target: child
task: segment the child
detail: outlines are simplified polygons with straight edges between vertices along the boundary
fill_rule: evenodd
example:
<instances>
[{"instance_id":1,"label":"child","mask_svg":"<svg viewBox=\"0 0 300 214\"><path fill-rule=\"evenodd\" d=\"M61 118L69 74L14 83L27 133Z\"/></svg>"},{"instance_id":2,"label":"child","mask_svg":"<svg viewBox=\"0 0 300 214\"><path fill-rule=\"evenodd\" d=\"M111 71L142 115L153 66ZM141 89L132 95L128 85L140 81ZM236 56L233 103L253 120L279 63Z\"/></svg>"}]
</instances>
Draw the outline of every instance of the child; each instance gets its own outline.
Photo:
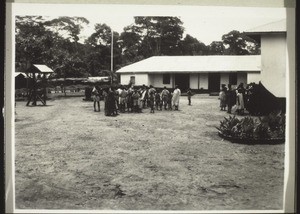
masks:
<instances>
[{"instance_id":1,"label":"child","mask_svg":"<svg viewBox=\"0 0 300 214\"><path fill-rule=\"evenodd\" d=\"M189 102L188 105L191 105L191 100L192 92L190 88L187 90L188 102Z\"/></svg>"},{"instance_id":2,"label":"child","mask_svg":"<svg viewBox=\"0 0 300 214\"><path fill-rule=\"evenodd\" d=\"M93 98L94 104L94 109L95 113L97 111L96 108L96 103L98 107L98 112L100 112L100 90L98 86L95 86L92 91Z\"/></svg>"},{"instance_id":3,"label":"child","mask_svg":"<svg viewBox=\"0 0 300 214\"><path fill-rule=\"evenodd\" d=\"M219 94L220 105L220 109L221 111L225 111L226 105L226 92L225 87L222 87L222 88Z\"/></svg>"}]
</instances>

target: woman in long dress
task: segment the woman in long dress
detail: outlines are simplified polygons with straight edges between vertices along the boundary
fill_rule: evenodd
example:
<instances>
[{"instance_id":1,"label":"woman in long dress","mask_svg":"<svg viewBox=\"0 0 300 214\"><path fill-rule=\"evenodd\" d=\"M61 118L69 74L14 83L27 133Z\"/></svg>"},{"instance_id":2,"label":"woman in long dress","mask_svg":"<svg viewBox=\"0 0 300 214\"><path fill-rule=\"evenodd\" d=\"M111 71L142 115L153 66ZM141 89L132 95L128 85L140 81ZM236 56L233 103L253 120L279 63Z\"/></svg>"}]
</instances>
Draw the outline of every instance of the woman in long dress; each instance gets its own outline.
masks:
<instances>
[{"instance_id":1,"label":"woman in long dress","mask_svg":"<svg viewBox=\"0 0 300 214\"><path fill-rule=\"evenodd\" d=\"M181 93L181 90L177 87L179 86L175 86L175 89L173 93L172 100L174 107L175 105L175 110L178 110L179 106L179 102Z\"/></svg>"}]
</instances>

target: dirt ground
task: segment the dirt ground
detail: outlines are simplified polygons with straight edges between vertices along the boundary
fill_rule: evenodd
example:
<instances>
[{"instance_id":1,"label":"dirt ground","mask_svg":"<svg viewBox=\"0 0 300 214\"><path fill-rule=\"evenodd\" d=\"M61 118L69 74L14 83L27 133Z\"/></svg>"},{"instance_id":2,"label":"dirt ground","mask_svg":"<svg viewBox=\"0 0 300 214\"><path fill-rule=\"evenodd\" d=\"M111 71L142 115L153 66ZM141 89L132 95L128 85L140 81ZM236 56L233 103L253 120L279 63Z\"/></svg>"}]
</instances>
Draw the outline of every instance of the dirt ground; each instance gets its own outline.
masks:
<instances>
[{"instance_id":1,"label":"dirt ground","mask_svg":"<svg viewBox=\"0 0 300 214\"><path fill-rule=\"evenodd\" d=\"M217 98L206 95L194 95L192 99L192 106L187 106L187 97L181 97L180 111L156 111L153 115L148 108L142 114L125 113L115 117L104 117L103 104L101 100L101 112L93 112L93 102L82 101L82 97L73 97L48 100L48 105L43 107L26 107L24 102L17 102L16 109L15 137L16 165L16 208L25 209L76 209L141 210L251 210L282 209L284 166L284 145L248 145L234 144L220 138L215 127L219 125L219 121L228 114L219 110Z\"/></svg>"}]
</instances>

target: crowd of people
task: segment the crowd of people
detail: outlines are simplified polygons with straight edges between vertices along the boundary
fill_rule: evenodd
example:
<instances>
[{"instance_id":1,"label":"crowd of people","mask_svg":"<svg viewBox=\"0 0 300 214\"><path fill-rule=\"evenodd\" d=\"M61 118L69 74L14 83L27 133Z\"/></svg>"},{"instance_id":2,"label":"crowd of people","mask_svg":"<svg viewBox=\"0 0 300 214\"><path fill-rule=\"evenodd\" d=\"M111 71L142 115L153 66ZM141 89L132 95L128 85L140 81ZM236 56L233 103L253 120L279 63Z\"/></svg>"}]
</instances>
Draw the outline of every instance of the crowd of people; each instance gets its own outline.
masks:
<instances>
[{"instance_id":1,"label":"crowd of people","mask_svg":"<svg viewBox=\"0 0 300 214\"><path fill-rule=\"evenodd\" d=\"M154 113L156 109L157 111L167 110L179 110L179 103L181 94L181 90L176 85L173 92L169 91L166 87L160 90L153 87L152 85L148 86L143 85L142 87L125 86L121 86L116 89L113 87L103 89L98 86L95 86L92 91L94 103L94 111L100 111L100 100L103 96L104 104L104 112L106 116L112 116L127 112L141 113L143 109L150 108L150 113ZM220 106L220 111L227 111L229 113L236 113L239 115L244 115L250 91L248 88L245 88L243 83L240 83L234 90L229 83L227 87L224 83L219 94ZM191 99L192 93L191 89L187 89L188 105L191 105Z\"/></svg>"},{"instance_id":2,"label":"crowd of people","mask_svg":"<svg viewBox=\"0 0 300 214\"><path fill-rule=\"evenodd\" d=\"M237 113L238 115L242 115L244 114L250 92L251 91L245 88L243 83L241 83L234 89L231 88L233 87L229 84L227 88L223 83L221 90L219 94L220 106L220 110L222 111L226 111L226 107L228 113L233 113L233 111Z\"/></svg>"},{"instance_id":3,"label":"crowd of people","mask_svg":"<svg viewBox=\"0 0 300 214\"><path fill-rule=\"evenodd\" d=\"M154 113L156 109L160 111L165 110L179 110L179 105L181 90L176 85L173 92L170 92L165 86L162 90L156 89L151 85L148 87L144 85L138 88L131 86L129 87L125 86L121 86L117 89L110 87L106 89L102 89L98 86L95 86L92 91L93 98L94 102L94 111L100 111L100 98L103 97L104 103L104 110L106 116L112 116L117 115L120 113L130 112L141 113L144 108L150 108L150 113ZM189 98L189 103L191 103L190 100L190 95Z\"/></svg>"}]
</instances>

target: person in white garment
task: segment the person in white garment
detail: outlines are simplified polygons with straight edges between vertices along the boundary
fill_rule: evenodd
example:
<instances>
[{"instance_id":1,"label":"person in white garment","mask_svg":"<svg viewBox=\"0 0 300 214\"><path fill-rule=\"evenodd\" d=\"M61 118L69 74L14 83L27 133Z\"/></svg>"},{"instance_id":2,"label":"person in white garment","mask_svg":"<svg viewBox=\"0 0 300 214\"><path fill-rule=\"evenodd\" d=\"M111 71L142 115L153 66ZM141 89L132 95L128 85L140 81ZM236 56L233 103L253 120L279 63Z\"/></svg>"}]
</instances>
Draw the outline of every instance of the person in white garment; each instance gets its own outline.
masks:
<instances>
[{"instance_id":1,"label":"person in white garment","mask_svg":"<svg viewBox=\"0 0 300 214\"><path fill-rule=\"evenodd\" d=\"M173 93L172 100L172 102L175 108L175 110L179 110L179 103L180 99L181 91L176 84L175 89Z\"/></svg>"}]
</instances>

